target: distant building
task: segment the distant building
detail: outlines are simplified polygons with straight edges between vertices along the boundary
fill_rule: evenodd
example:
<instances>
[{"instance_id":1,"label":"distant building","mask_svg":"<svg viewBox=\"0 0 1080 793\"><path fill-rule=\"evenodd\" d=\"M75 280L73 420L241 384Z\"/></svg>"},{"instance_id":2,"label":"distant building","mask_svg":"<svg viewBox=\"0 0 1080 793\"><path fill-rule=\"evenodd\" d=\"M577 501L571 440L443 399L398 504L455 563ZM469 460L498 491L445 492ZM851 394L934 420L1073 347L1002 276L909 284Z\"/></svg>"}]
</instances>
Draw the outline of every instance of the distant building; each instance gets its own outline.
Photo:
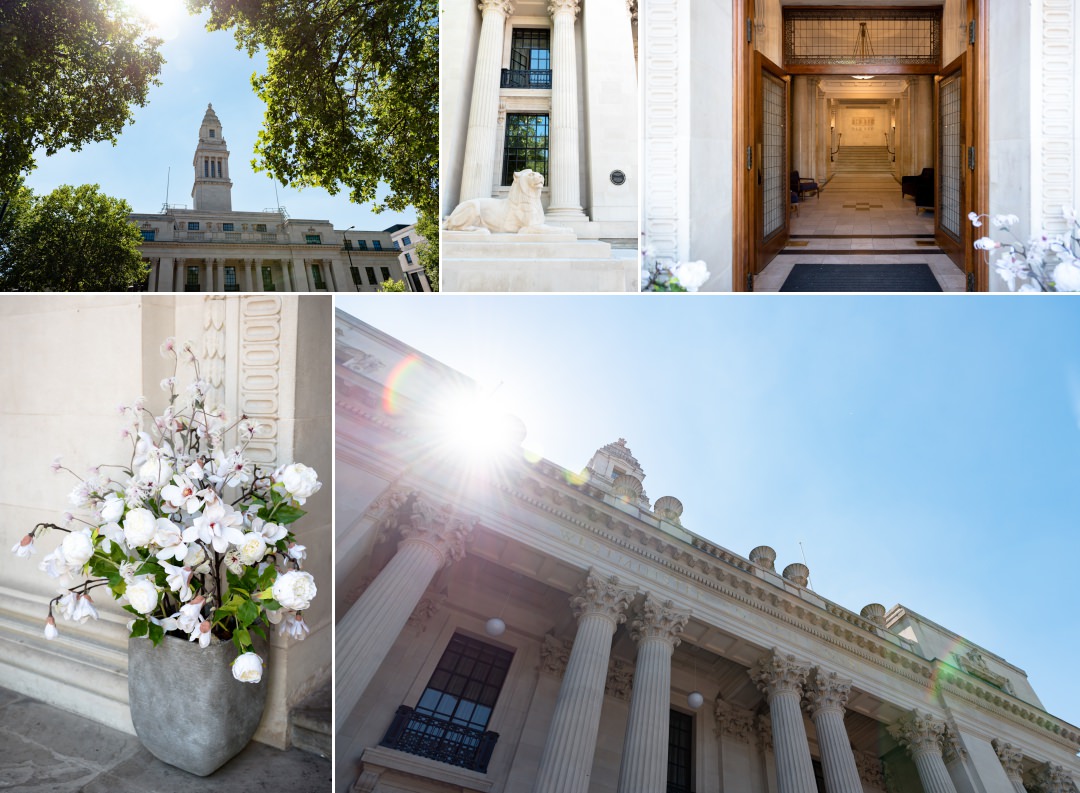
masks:
<instances>
[{"instance_id":1,"label":"distant building","mask_svg":"<svg viewBox=\"0 0 1080 793\"><path fill-rule=\"evenodd\" d=\"M232 207L229 153L220 121L210 104L200 126L193 162L192 207L166 204L158 214L134 213L130 216L143 235L142 255L152 268L144 290L160 292L219 292L240 291L331 292L376 291L384 280L406 278L390 231L343 231L335 229L330 221L290 218L282 207L259 211L234 211Z\"/></svg>"},{"instance_id":2,"label":"distant building","mask_svg":"<svg viewBox=\"0 0 1080 793\"><path fill-rule=\"evenodd\" d=\"M392 236L394 248L398 253L399 264L405 276L409 291L418 292L432 292L429 281L416 253L417 246L427 240L417 233L414 225L397 224L385 230Z\"/></svg>"}]
</instances>

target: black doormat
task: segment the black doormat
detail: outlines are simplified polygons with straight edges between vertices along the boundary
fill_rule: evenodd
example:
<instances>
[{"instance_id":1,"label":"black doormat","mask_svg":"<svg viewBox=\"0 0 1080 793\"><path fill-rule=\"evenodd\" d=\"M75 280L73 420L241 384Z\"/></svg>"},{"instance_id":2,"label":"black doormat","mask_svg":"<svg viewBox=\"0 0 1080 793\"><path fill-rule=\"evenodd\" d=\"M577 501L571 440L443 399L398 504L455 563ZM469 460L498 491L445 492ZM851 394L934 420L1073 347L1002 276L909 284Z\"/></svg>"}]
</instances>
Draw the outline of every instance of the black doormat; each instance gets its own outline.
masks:
<instances>
[{"instance_id":1,"label":"black doormat","mask_svg":"<svg viewBox=\"0 0 1080 793\"><path fill-rule=\"evenodd\" d=\"M943 292L930 267L924 263L884 264L824 264L796 263L781 288L780 292Z\"/></svg>"}]
</instances>

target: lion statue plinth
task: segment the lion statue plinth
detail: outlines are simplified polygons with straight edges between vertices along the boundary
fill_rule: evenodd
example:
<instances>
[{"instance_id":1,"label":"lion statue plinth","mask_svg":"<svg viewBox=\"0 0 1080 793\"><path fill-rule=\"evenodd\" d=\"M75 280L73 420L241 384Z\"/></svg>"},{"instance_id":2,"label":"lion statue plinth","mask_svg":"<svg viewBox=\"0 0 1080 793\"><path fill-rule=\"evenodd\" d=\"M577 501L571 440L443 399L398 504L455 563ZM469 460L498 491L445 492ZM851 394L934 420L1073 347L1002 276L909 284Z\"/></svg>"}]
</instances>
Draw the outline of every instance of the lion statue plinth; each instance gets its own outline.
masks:
<instances>
[{"instance_id":1,"label":"lion statue plinth","mask_svg":"<svg viewBox=\"0 0 1080 793\"><path fill-rule=\"evenodd\" d=\"M530 169L525 169L514 173L508 199L488 198L471 199L458 204L444 223L444 229L451 231L477 232L486 234L495 233L537 234L570 233L570 229L546 225L544 212L541 201L541 193L544 183L544 176Z\"/></svg>"}]
</instances>

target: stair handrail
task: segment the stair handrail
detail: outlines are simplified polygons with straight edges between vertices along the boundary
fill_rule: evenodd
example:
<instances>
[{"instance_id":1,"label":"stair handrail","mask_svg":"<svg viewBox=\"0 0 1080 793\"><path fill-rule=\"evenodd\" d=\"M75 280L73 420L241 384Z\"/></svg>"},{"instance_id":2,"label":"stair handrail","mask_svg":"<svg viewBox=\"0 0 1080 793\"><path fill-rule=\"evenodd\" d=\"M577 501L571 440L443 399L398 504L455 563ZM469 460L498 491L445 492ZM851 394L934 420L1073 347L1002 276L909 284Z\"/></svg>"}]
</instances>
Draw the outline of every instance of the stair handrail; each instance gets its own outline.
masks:
<instances>
[{"instance_id":1,"label":"stair handrail","mask_svg":"<svg viewBox=\"0 0 1080 793\"><path fill-rule=\"evenodd\" d=\"M842 137L842 133L837 133L837 146L836 150L831 150L830 157L830 161L833 162L835 161L835 155L839 152L840 146L840 140Z\"/></svg>"},{"instance_id":2,"label":"stair handrail","mask_svg":"<svg viewBox=\"0 0 1080 793\"><path fill-rule=\"evenodd\" d=\"M895 149L891 148L889 144L889 137L888 133L882 133L886 138L886 147L889 153L892 157L892 162L895 162L895 153L896 155Z\"/></svg>"}]
</instances>

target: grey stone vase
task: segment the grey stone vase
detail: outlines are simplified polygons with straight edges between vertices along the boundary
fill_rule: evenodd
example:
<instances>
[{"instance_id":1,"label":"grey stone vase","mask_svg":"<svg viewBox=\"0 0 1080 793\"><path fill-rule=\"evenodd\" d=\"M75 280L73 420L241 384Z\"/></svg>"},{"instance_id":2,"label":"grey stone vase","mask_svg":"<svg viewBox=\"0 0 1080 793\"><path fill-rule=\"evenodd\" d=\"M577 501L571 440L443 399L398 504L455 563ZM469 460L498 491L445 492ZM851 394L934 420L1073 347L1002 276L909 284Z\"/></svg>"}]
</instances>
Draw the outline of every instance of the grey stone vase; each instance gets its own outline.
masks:
<instances>
[{"instance_id":1,"label":"grey stone vase","mask_svg":"<svg viewBox=\"0 0 1080 793\"><path fill-rule=\"evenodd\" d=\"M132 722L140 742L156 757L166 763L198 776L208 776L241 751L250 741L261 720L266 700L267 676L256 684L240 682L232 676L231 665L238 653L232 642L219 642L206 648L177 637L167 636L157 648L146 638L129 638L129 699ZM265 643L255 636L255 652L265 660L267 656Z\"/></svg>"}]
</instances>

